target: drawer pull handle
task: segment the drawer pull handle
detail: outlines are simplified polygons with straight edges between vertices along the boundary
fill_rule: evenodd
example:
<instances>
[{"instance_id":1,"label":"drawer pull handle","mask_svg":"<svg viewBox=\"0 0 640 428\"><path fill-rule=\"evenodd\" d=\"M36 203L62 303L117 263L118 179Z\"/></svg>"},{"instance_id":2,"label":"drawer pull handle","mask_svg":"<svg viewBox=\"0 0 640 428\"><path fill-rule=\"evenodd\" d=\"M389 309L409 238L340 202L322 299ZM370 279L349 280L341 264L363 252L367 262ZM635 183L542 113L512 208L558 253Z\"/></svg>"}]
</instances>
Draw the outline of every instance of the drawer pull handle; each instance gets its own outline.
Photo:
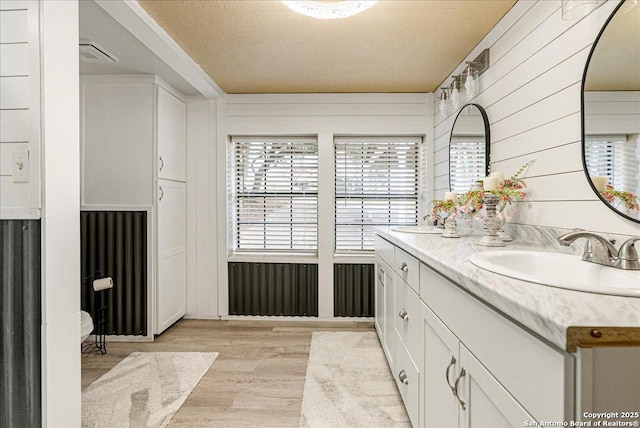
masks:
<instances>
[{"instance_id":1,"label":"drawer pull handle","mask_svg":"<svg viewBox=\"0 0 640 428\"><path fill-rule=\"evenodd\" d=\"M164 167L164 161L161 155L159 158L161 164L159 168L159 171L162 171Z\"/></svg>"},{"instance_id":2,"label":"drawer pull handle","mask_svg":"<svg viewBox=\"0 0 640 428\"><path fill-rule=\"evenodd\" d=\"M466 410L466 403L460 398L458 389L461 378L465 376L466 372L464 368L462 368L460 373L458 377L455 382L454 389L454 394L460 403L461 406L463 410Z\"/></svg>"},{"instance_id":3,"label":"drawer pull handle","mask_svg":"<svg viewBox=\"0 0 640 428\"><path fill-rule=\"evenodd\" d=\"M454 388L449 381L449 373L451 368L455 365L456 361L456 360L455 356L451 356L451 360L446 369L445 375L447 384L450 388L454 397L456 394L456 392Z\"/></svg>"},{"instance_id":4,"label":"drawer pull handle","mask_svg":"<svg viewBox=\"0 0 640 428\"><path fill-rule=\"evenodd\" d=\"M403 262L401 266L399 267L401 271L406 272L408 272L409 268L409 266L407 264Z\"/></svg>"},{"instance_id":5,"label":"drawer pull handle","mask_svg":"<svg viewBox=\"0 0 640 428\"><path fill-rule=\"evenodd\" d=\"M405 371L403 369L401 372L400 370L398 377L401 383L408 385L409 382L408 377Z\"/></svg>"},{"instance_id":6,"label":"drawer pull handle","mask_svg":"<svg viewBox=\"0 0 640 428\"><path fill-rule=\"evenodd\" d=\"M159 189L161 193L159 199L159 201L163 201L162 200L164 196L164 191L162 187L160 185Z\"/></svg>"},{"instance_id":7,"label":"drawer pull handle","mask_svg":"<svg viewBox=\"0 0 640 428\"><path fill-rule=\"evenodd\" d=\"M399 317L404 320L408 321L409 319L409 315L406 309L407 308L402 308L399 313Z\"/></svg>"}]
</instances>

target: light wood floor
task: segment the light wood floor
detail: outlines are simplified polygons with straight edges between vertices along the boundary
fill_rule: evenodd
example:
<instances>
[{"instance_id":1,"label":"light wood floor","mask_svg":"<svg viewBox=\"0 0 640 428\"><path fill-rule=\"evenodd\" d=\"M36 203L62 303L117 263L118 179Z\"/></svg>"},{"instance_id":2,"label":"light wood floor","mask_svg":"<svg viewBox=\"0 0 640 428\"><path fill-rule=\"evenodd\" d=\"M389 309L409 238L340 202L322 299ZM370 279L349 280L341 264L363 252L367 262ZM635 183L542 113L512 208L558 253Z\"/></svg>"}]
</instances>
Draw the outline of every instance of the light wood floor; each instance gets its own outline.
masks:
<instances>
[{"instance_id":1,"label":"light wood floor","mask_svg":"<svg viewBox=\"0 0 640 428\"><path fill-rule=\"evenodd\" d=\"M108 355L82 354L82 389L86 387L105 373L132 352L140 351L155 352L220 352L219 356L173 418L169 426L210 427L297 427L301 408L304 384L312 333L316 331L373 331L373 322L310 322L181 320L150 343L108 343Z\"/></svg>"}]
</instances>

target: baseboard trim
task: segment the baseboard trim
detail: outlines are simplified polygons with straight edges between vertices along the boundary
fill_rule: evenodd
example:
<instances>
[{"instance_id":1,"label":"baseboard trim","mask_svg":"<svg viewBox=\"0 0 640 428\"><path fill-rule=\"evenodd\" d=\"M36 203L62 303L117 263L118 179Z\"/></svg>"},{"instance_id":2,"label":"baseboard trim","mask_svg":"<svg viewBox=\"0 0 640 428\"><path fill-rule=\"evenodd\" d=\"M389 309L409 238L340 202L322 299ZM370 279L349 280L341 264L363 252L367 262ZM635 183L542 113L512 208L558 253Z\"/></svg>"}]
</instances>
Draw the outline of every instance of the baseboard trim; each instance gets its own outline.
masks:
<instances>
[{"instance_id":1,"label":"baseboard trim","mask_svg":"<svg viewBox=\"0 0 640 428\"><path fill-rule=\"evenodd\" d=\"M374 322L374 317L315 317L293 316L258 316L236 315L220 316L220 320L237 320L260 321L272 321L295 322L338 322L343 323L366 322Z\"/></svg>"},{"instance_id":2,"label":"baseboard trim","mask_svg":"<svg viewBox=\"0 0 640 428\"><path fill-rule=\"evenodd\" d=\"M220 320L221 318L220 316L202 315L192 314L188 314L183 317L183 319L196 320Z\"/></svg>"},{"instance_id":3,"label":"baseboard trim","mask_svg":"<svg viewBox=\"0 0 640 428\"><path fill-rule=\"evenodd\" d=\"M108 342L154 342L154 337L149 335L145 336L123 335L106 335L105 339L107 343ZM90 335L83 344L95 343L95 335Z\"/></svg>"}]
</instances>

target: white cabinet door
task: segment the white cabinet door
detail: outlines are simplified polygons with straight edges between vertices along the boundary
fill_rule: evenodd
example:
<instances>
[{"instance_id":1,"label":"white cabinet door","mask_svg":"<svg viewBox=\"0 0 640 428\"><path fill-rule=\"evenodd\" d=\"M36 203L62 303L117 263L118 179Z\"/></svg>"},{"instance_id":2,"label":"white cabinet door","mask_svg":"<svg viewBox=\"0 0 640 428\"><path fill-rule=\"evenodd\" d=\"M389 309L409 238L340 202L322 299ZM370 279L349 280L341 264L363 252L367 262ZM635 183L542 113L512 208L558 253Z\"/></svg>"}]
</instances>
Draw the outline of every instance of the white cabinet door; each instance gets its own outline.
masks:
<instances>
[{"instance_id":1,"label":"white cabinet door","mask_svg":"<svg viewBox=\"0 0 640 428\"><path fill-rule=\"evenodd\" d=\"M157 177L159 178L180 181L186 181L186 104L162 88L157 87Z\"/></svg>"},{"instance_id":2,"label":"white cabinet door","mask_svg":"<svg viewBox=\"0 0 640 428\"><path fill-rule=\"evenodd\" d=\"M535 419L529 414L524 409L515 399L470 352L465 346L461 344L460 355L460 371L464 370L464 374L460 379L458 386L460 401L460 427L469 428L480 428L521 427L525 426L525 422L533 423Z\"/></svg>"},{"instance_id":3,"label":"white cabinet door","mask_svg":"<svg viewBox=\"0 0 640 428\"><path fill-rule=\"evenodd\" d=\"M385 267L378 257L376 257L375 270L376 270L375 285L375 312L374 317L375 323L375 327L382 343L384 340L383 334L384 328L384 279Z\"/></svg>"},{"instance_id":4,"label":"white cabinet door","mask_svg":"<svg viewBox=\"0 0 640 428\"><path fill-rule=\"evenodd\" d=\"M186 254L185 250L186 236L185 212L186 202L186 187L185 183L163 180L158 180L157 201L157 285L156 293L157 305L157 325L156 334L160 334L179 319L186 313Z\"/></svg>"},{"instance_id":5,"label":"white cabinet door","mask_svg":"<svg viewBox=\"0 0 640 428\"><path fill-rule=\"evenodd\" d=\"M389 266L385 264L384 275L384 293L385 297L384 310L384 337L383 348L389 362L389 366L393 372L394 366L393 362L395 357L395 342L394 315L395 305L394 301L395 289L395 274Z\"/></svg>"},{"instance_id":6,"label":"white cabinet door","mask_svg":"<svg viewBox=\"0 0 640 428\"><path fill-rule=\"evenodd\" d=\"M423 358L421 370L420 418L421 426L430 427L457 427L459 422L458 415L459 404L454 394L453 386L459 373L459 341L453 334L422 301L421 303L420 314L420 331L422 336Z\"/></svg>"}]
</instances>

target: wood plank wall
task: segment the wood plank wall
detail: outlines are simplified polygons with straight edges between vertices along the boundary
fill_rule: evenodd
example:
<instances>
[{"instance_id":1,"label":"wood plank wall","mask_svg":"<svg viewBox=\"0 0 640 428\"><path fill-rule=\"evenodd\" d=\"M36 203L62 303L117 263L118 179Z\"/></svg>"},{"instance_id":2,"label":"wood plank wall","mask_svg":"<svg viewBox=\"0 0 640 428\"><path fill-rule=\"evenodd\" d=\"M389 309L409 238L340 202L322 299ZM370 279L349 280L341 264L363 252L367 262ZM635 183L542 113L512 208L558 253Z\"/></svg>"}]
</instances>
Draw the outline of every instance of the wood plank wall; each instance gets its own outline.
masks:
<instances>
[{"instance_id":1,"label":"wood plank wall","mask_svg":"<svg viewBox=\"0 0 640 428\"><path fill-rule=\"evenodd\" d=\"M530 169L527 178L531 208L522 206L511 221L520 224L566 228L579 227L595 231L623 234L638 234L638 225L615 214L600 201L589 185L582 168L580 99L582 75L591 48L600 30L618 2L608 2L588 16L580 20L564 21L561 16L561 1L520 0L465 60L471 60L485 48L490 48L491 66L480 78L480 93L473 101L486 109L491 128L491 167L493 171L504 171L506 175L512 174L523 164L532 159L538 160ZM441 120L435 119L434 132L435 196L441 199L448 188L448 145L455 114ZM452 74L462 73L463 61ZM440 96L436 92L434 101Z\"/></svg>"},{"instance_id":2,"label":"wood plank wall","mask_svg":"<svg viewBox=\"0 0 640 428\"><path fill-rule=\"evenodd\" d=\"M40 91L38 13L38 3L31 1L1 1L0 6L0 189L0 219L40 218L40 166L39 161L40 141ZM13 155L14 151L28 151L29 182L14 182L13 171Z\"/></svg>"}]
</instances>

